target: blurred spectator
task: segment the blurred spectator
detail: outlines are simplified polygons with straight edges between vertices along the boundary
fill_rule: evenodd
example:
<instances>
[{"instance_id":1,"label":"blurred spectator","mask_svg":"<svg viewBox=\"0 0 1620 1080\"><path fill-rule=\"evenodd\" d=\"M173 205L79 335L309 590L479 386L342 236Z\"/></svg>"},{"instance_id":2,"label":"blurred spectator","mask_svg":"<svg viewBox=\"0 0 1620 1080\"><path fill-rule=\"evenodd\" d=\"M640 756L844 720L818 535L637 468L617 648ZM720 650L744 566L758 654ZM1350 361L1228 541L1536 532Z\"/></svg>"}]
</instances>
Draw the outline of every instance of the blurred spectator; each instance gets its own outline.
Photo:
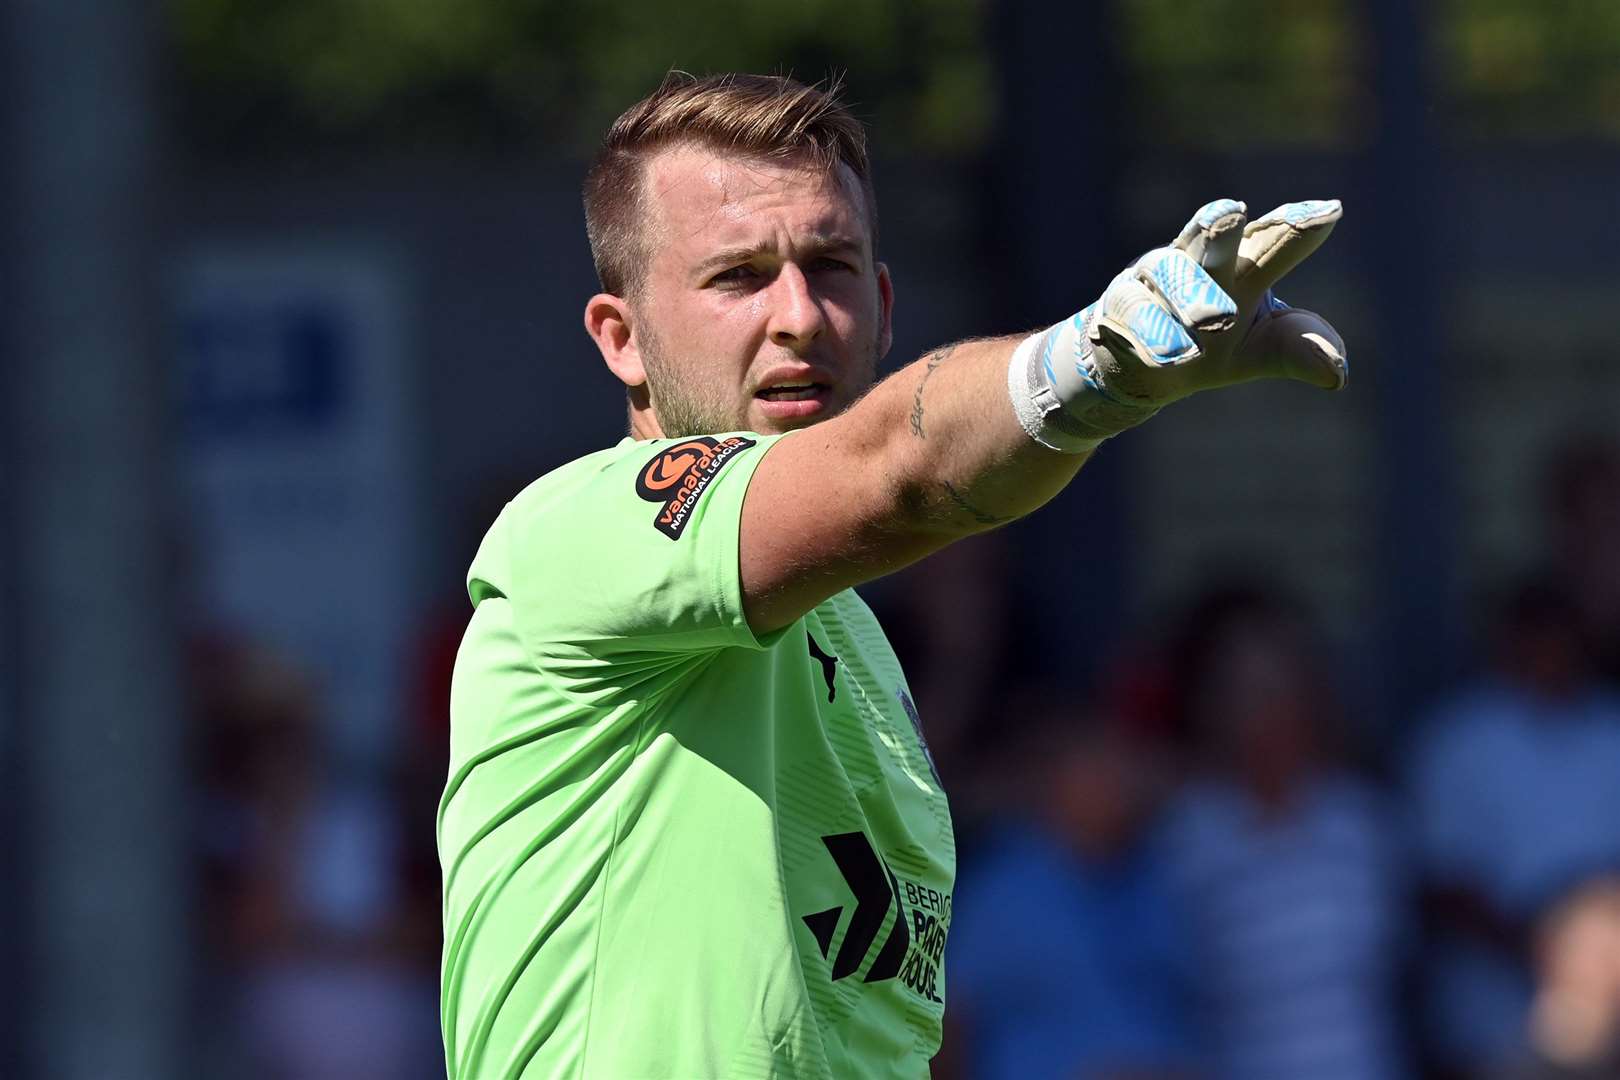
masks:
<instances>
[{"instance_id":1,"label":"blurred spectator","mask_svg":"<svg viewBox=\"0 0 1620 1080\"><path fill-rule=\"evenodd\" d=\"M1558 903L1539 922L1536 930L1537 986L1530 1018L1530 1039L1536 1063L1520 1075L1537 1080L1570 1080L1620 1077L1620 878L1609 876L1588 881Z\"/></svg>"},{"instance_id":2,"label":"blurred spectator","mask_svg":"<svg viewBox=\"0 0 1620 1080\"><path fill-rule=\"evenodd\" d=\"M1168 852L1192 933L1196 984L1214 1075L1239 1080L1375 1080L1404 1074L1395 1017L1396 959L1402 928L1397 867L1389 821L1377 793L1345 769L1334 752L1335 703L1309 629L1293 608L1257 590L1233 589L1212 593L1196 606L1180 649L1181 707L1201 746L1199 767L1174 806Z\"/></svg>"},{"instance_id":3,"label":"blurred spectator","mask_svg":"<svg viewBox=\"0 0 1620 1080\"><path fill-rule=\"evenodd\" d=\"M1506 1067L1527 1053L1526 1020L1530 1006L1533 926L1554 901L1587 876L1620 865L1620 703L1595 681L1574 600L1557 585L1539 581L1517 589L1500 612L1494 645L1494 669L1439 708L1412 760L1412 784L1421 841L1426 913L1434 932L1429 1009L1434 1048L1443 1064L1472 1073Z\"/></svg>"},{"instance_id":4,"label":"blurred spectator","mask_svg":"<svg viewBox=\"0 0 1620 1080\"><path fill-rule=\"evenodd\" d=\"M936 1074L983 1078L1059 1077L1086 1080L1184 1077L1193 1058L1183 965L1185 952L1154 831L1164 771L1147 751L1108 726L1086 722L1078 705L1046 703L1045 709L1018 710L1019 721L1034 731L1023 752L1023 806L1009 806L987 834L982 856L963 870L953 901L953 923L948 943L949 1010L946 1060L936 1060Z\"/></svg>"},{"instance_id":5,"label":"blurred spectator","mask_svg":"<svg viewBox=\"0 0 1620 1080\"><path fill-rule=\"evenodd\" d=\"M433 969L413 962L421 950L401 918L399 844L390 800L362 786L338 783L323 759L314 695L306 680L281 658L261 648L214 642L200 649L196 671L200 750L205 908L213 1016L214 1055L228 1075L275 1080L406 1078L442 1075Z\"/></svg>"},{"instance_id":6,"label":"blurred spectator","mask_svg":"<svg viewBox=\"0 0 1620 1080\"><path fill-rule=\"evenodd\" d=\"M1574 601L1600 676L1620 683L1620 447L1610 438L1586 437L1571 441L1553 455L1545 475L1553 575Z\"/></svg>"}]
</instances>

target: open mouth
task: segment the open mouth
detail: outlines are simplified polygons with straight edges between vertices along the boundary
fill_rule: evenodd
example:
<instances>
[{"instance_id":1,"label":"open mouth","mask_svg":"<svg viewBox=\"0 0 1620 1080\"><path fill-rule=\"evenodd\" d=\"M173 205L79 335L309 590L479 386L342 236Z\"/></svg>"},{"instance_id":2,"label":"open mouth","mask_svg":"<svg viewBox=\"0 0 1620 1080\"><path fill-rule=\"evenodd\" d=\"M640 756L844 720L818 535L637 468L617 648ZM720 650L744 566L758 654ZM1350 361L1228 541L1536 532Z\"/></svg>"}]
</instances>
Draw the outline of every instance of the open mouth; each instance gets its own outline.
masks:
<instances>
[{"instance_id":1,"label":"open mouth","mask_svg":"<svg viewBox=\"0 0 1620 1080\"><path fill-rule=\"evenodd\" d=\"M812 382L781 384L763 389L755 395L760 398L769 401L799 401L811 399L826 391L828 387L824 384Z\"/></svg>"}]
</instances>

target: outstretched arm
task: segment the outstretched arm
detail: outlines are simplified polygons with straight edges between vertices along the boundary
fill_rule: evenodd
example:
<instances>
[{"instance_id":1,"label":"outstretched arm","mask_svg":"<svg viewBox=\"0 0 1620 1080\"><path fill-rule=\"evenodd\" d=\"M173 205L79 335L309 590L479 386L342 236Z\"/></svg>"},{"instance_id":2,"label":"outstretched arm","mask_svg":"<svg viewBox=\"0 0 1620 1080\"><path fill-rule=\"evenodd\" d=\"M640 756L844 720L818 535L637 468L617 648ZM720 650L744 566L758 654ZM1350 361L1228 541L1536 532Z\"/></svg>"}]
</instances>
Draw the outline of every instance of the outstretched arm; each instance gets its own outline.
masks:
<instances>
[{"instance_id":1,"label":"outstretched arm","mask_svg":"<svg viewBox=\"0 0 1620 1080\"><path fill-rule=\"evenodd\" d=\"M745 606L751 626L760 633L785 625L837 591L900 569L952 541L1021 517L1046 502L1065 486L1090 455L1061 453L1034 442L1021 428L1007 400L1006 371L1018 337L964 342L942 348L886 378L843 415L780 440L761 462L750 483L741 521L740 567Z\"/></svg>"},{"instance_id":2,"label":"outstretched arm","mask_svg":"<svg viewBox=\"0 0 1620 1080\"><path fill-rule=\"evenodd\" d=\"M1318 246L1339 217L1338 203L1291 203L1250 224L1240 203L1222 199L1201 209L1171 247L1154 250L1116 277L1097 303L1035 336L966 341L928 354L886 379L841 416L782 439L770 450L752 478L743 509L739 557L745 609L756 633L786 625L835 592L902 568L956 539L1017 519L1044 504L1069 482L1099 442L1148 418L1162 406L1201 390L1265 377L1291 378L1334 389L1344 383L1344 348L1330 326L1312 314L1287 308L1272 296L1270 285Z\"/></svg>"}]
</instances>

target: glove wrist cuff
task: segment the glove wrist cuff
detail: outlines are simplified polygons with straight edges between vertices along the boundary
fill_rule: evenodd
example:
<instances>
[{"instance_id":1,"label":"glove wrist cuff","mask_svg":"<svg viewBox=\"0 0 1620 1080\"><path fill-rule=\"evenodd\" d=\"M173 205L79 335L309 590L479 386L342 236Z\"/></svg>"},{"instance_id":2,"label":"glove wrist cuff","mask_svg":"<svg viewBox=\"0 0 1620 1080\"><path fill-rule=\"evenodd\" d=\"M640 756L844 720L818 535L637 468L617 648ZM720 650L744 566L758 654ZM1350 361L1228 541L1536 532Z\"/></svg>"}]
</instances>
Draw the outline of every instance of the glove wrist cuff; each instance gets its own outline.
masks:
<instances>
[{"instance_id":1,"label":"glove wrist cuff","mask_svg":"<svg viewBox=\"0 0 1620 1080\"><path fill-rule=\"evenodd\" d=\"M1109 394L1080 373L1068 380L1055 377L1056 365L1067 365L1079 371L1074 339L1077 332L1078 317L1029 336L1014 349L1008 368L1008 393L1019 423L1032 440L1058 452L1074 454L1090 452L1108 438L1153 416L1158 407L1125 403Z\"/></svg>"}]
</instances>

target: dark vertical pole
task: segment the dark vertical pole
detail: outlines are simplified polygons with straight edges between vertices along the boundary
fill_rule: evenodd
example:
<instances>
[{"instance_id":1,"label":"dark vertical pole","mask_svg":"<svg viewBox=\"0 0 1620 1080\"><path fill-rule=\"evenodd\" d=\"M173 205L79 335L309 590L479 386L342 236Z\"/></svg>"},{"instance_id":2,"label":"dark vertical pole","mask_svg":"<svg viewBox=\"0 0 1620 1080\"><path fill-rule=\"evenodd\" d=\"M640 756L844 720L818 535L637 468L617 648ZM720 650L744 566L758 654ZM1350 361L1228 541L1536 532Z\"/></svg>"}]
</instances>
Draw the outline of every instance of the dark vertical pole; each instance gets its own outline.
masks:
<instances>
[{"instance_id":1,"label":"dark vertical pole","mask_svg":"<svg viewBox=\"0 0 1620 1080\"><path fill-rule=\"evenodd\" d=\"M993 6L1001 107L988 187L994 231L987 244L989 280L1001 284L997 322L1009 330L1036 329L1072 314L1095 298L1132 254L1122 249L1118 227L1119 179L1124 165L1116 19L1112 0L1069 5L1012 0ZM1037 555L1026 564L1026 586L1048 643L1066 640L1076 610L1086 612L1086 626L1116 626L1126 610L1127 505L1125 481L1129 436L1106 444L1065 494L1022 525L1021 545L1034 545ZM1098 652L1096 644L1059 656L1038 648L1033 659L1052 669L1089 674L1076 668Z\"/></svg>"},{"instance_id":2,"label":"dark vertical pole","mask_svg":"<svg viewBox=\"0 0 1620 1080\"><path fill-rule=\"evenodd\" d=\"M1438 318L1447 286L1436 251L1440 159L1433 122L1432 49L1427 19L1432 6L1397 0L1367 0L1365 6L1378 124L1360 185L1368 206L1351 208L1366 243L1380 354L1356 372L1369 378L1375 392L1380 444L1380 510L1377 577L1381 584L1382 703L1388 720L1403 720L1449 676L1456 654L1457 504L1451 453L1451 365Z\"/></svg>"},{"instance_id":3,"label":"dark vertical pole","mask_svg":"<svg viewBox=\"0 0 1620 1080\"><path fill-rule=\"evenodd\" d=\"M0 847L8 869L0 881L0 968L14 975L0 983L0 1076L22 1076L23 941L26 928L22 895L26 869L21 850L22 786L20 703L20 683L19 540L20 518L15 511L20 494L17 476L20 442L16 437L16 341L6 331L5 317L0 315ZM16 108L0 109L0 144L13 151L21 145ZM0 296L18 296L21 266L0 254ZM0 208L16 206L19 191L15 168L0 168ZM0 18L0 57L10 58L19 52L13 22ZM0 213L0 253L14 248L15 225ZM15 81L0 78L0 92L12 91Z\"/></svg>"},{"instance_id":4,"label":"dark vertical pole","mask_svg":"<svg viewBox=\"0 0 1620 1080\"><path fill-rule=\"evenodd\" d=\"M20 783L17 843L7 848L7 884L22 905L21 966L8 982L26 987L19 1002L22 1074L61 1080L172 1078L187 1074L183 1050L185 798L171 582L166 572L170 478L162 374L154 341L158 300L154 254L156 168L152 42L159 5L119 0L21 0L5 8L7 54L0 66L10 112L5 250L10 290L0 331L8 338L6 425L16 468L7 470L8 596L15 600L17 737Z\"/></svg>"}]
</instances>

